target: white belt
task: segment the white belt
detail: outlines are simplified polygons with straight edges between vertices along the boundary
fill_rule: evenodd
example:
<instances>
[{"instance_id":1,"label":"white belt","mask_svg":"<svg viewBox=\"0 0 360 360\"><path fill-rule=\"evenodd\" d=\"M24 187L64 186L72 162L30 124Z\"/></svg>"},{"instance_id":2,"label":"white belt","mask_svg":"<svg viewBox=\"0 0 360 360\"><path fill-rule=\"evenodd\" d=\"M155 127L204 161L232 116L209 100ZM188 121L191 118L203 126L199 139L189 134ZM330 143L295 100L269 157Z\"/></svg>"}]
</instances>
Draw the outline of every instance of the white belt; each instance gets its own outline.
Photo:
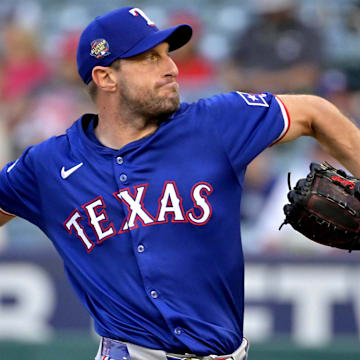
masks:
<instances>
[{"instance_id":1,"label":"white belt","mask_svg":"<svg viewBox=\"0 0 360 360\"><path fill-rule=\"evenodd\" d=\"M248 352L249 344L248 340L244 337L241 346L231 354L227 355L215 355L199 356L192 354L182 354L168 353L164 351L152 349L129 343L107 338L102 338L100 344L99 350L95 360L163 360L246 360Z\"/></svg>"},{"instance_id":2,"label":"white belt","mask_svg":"<svg viewBox=\"0 0 360 360\"><path fill-rule=\"evenodd\" d=\"M249 347L249 343L247 339L243 337L243 340L239 348L235 350L232 354L226 355L214 355L200 356L190 355L192 354L187 355L183 355L167 353L166 354L169 360L175 359L188 360L242 360L246 360L247 358L248 351Z\"/></svg>"}]
</instances>

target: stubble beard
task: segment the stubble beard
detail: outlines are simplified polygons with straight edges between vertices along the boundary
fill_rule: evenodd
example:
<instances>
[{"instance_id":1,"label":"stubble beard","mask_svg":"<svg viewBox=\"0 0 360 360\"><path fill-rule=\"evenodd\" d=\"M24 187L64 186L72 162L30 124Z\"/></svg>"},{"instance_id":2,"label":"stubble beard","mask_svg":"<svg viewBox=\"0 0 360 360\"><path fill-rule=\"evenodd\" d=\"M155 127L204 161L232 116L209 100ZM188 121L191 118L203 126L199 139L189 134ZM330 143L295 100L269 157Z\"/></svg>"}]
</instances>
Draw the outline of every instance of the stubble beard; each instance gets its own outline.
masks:
<instances>
[{"instance_id":1,"label":"stubble beard","mask_svg":"<svg viewBox=\"0 0 360 360\"><path fill-rule=\"evenodd\" d=\"M136 87L132 87L128 86L127 82L123 81L120 87L120 105L122 109L127 109L129 114L133 114L135 118L140 118L144 121L143 125L145 127L150 124L155 124L159 125L180 108L180 101L178 92L170 94L172 96L161 95L155 90L147 90Z\"/></svg>"}]
</instances>

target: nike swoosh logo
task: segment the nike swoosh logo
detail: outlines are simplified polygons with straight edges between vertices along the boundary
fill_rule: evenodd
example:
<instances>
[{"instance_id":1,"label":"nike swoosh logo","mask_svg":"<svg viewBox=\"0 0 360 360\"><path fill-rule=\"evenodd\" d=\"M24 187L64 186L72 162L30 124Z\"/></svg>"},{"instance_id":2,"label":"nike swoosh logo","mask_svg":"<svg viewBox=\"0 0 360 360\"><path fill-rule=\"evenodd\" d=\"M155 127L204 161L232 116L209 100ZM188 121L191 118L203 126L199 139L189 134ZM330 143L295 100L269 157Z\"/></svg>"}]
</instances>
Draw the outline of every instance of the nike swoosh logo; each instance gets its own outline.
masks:
<instances>
[{"instance_id":1,"label":"nike swoosh logo","mask_svg":"<svg viewBox=\"0 0 360 360\"><path fill-rule=\"evenodd\" d=\"M12 165L8 167L7 172L8 173L13 169L19 160L16 160Z\"/></svg>"},{"instance_id":2,"label":"nike swoosh logo","mask_svg":"<svg viewBox=\"0 0 360 360\"><path fill-rule=\"evenodd\" d=\"M65 167L62 167L61 172L61 177L64 179L68 178L68 177L80 168L83 164L82 162L77 165L67 170L65 170Z\"/></svg>"}]
</instances>

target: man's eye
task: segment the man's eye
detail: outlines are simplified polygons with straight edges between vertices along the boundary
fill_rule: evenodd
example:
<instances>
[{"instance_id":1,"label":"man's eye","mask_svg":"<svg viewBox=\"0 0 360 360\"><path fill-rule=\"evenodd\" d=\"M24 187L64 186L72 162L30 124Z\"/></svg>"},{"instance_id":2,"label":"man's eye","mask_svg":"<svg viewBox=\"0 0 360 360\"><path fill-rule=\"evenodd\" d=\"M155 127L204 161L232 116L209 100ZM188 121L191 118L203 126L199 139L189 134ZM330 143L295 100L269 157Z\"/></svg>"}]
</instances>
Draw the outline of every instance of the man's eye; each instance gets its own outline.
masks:
<instances>
[{"instance_id":1,"label":"man's eye","mask_svg":"<svg viewBox=\"0 0 360 360\"><path fill-rule=\"evenodd\" d=\"M149 57L150 60L153 61L157 61L159 57L157 54L150 54Z\"/></svg>"}]
</instances>

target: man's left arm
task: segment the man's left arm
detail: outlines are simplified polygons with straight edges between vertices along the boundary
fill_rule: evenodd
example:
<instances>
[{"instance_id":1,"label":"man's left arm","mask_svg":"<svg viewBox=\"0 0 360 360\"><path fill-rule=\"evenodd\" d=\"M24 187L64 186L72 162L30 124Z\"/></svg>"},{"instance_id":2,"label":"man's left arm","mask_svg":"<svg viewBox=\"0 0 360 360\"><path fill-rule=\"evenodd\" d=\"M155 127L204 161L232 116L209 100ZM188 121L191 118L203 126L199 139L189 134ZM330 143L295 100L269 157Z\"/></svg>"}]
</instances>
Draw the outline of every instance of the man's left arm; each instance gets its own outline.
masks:
<instances>
[{"instance_id":1,"label":"man's left arm","mask_svg":"<svg viewBox=\"0 0 360 360\"><path fill-rule=\"evenodd\" d=\"M288 111L291 122L290 128L284 137L277 143L282 143L290 141L302 136L311 136L315 138L328 153L336 159L355 176L360 177L360 130L331 103L323 98L312 95L278 95L278 97L283 103Z\"/></svg>"}]
</instances>

